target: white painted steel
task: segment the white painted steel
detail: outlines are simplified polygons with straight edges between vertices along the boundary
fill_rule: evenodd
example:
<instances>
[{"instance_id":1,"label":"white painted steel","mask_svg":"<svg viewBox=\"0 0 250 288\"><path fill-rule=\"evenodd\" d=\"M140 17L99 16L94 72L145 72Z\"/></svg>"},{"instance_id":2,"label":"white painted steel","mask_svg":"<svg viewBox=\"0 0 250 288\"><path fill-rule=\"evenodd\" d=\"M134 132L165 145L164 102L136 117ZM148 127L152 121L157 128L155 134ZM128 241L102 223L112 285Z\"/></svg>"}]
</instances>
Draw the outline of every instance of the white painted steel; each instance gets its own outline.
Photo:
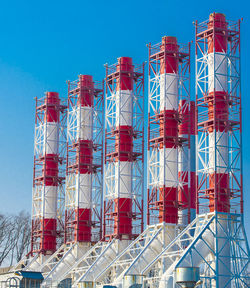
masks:
<instances>
[{"instance_id":1,"label":"white painted steel","mask_svg":"<svg viewBox=\"0 0 250 288\"><path fill-rule=\"evenodd\" d=\"M114 198L131 198L132 190L132 162L122 161L120 161L115 163L115 191Z\"/></svg>"},{"instance_id":2,"label":"white painted steel","mask_svg":"<svg viewBox=\"0 0 250 288\"><path fill-rule=\"evenodd\" d=\"M59 133L59 124L55 122L45 122L44 125L44 139L43 154L58 154Z\"/></svg>"},{"instance_id":3,"label":"white painted steel","mask_svg":"<svg viewBox=\"0 0 250 288\"><path fill-rule=\"evenodd\" d=\"M222 53L211 53L206 57L208 57L207 61L208 69L208 92L221 91L227 91L227 59L226 54Z\"/></svg>"},{"instance_id":4,"label":"white painted steel","mask_svg":"<svg viewBox=\"0 0 250 288\"><path fill-rule=\"evenodd\" d=\"M78 193L76 193L75 204L76 207L81 208L91 208L92 198L92 174L77 174L76 177L76 191L78 191Z\"/></svg>"},{"instance_id":5,"label":"white painted steel","mask_svg":"<svg viewBox=\"0 0 250 288\"><path fill-rule=\"evenodd\" d=\"M100 273L115 259L117 255L123 251L130 243L132 241L128 240L123 240L121 241L117 239L116 239L110 243L106 248L96 259L94 263L90 266L88 268L85 273L81 275L81 277L74 282L72 286L72 288L76 288L79 284L81 282L89 282L94 281L95 277Z\"/></svg>"},{"instance_id":6,"label":"white painted steel","mask_svg":"<svg viewBox=\"0 0 250 288\"><path fill-rule=\"evenodd\" d=\"M116 120L116 126L132 126L133 124L133 91L129 90L120 90L115 93L116 108L116 116L115 114Z\"/></svg>"},{"instance_id":7,"label":"white painted steel","mask_svg":"<svg viewBox=\"0 0 250 288\"><path fill-rule=\"evenodd\" d=\"M42 202L43 204L41 208L42 208L42 212L43 218L50 219L56 219L57 215L57 193L58 187L56 186L44 186L43 191L44 189L44 193L42 195Z\"/></svg>"},{"instance_id":8,"label":"white painted steel","mask_svg":"<svg viewBox=\"0 0 250 288\"><path fill-rule=\"evenodd\" d=\"M93 138L93 108L89 106L79 106L77 109L77 139L82 140L92 140Z\"/></svg>"},{"instance_id":9,"label":"white painted steel","mask_svg":"<svg viewBox=\"0 0 250 288\"><path fill-rule=\"evenodd\" d=\"M226 132L221 132L217 131L216 133L215 129L213 132L209 133L209 173L214 173L215 171L218 173L227 173L229 156L228 149L229 145L228 140L228 133Z\"/></svg>"},{"instance_id":10,"label":"white painted steel","mask_svg":"<svg viewBox=\"0 0 250 288\"><path fill-rule=\"evenodd\" d=\"M167 73L165 74L161 74L160 77L160 111L167 110L177 110L178 108L178 74L171 73Z\"/></svg>"},{"instance_id":11,"label":"white painted steel","mask_svg":"<svg viewBox=\"0 0 250 288\"><path fill-rule=\"evenodd\" d=\"M162 223L160 224L148 226L146 230L125 249L108 265L106 269L102 269L99 275L97 274L94 280L98 288L106 284L112 285L118 287L123 287L123 281L124 277L131 275L140 275L142 271L153 259L157 257L164 247L170 243L174 239L178 232L175 224L168 224Z\"/></svg>"},{"instance_id":12,"label":"white painted steel","mask_svg":"<svg viewBox=\"0 0 250 288\"><path fill-rule=\"evenodd\" d=\"M159 177L159 185L161 186L165 185L165 187L177 187L178 185L178 150L175 148L166 148L164 147L163 149L159 149L160 158L159 160L160 164Z\"/></svg>"},{"instance_id":13,"label":"white painted steel","mask_svg":"<svg viewBox=\"0 0 250 288\"><path fill-rule=\"evenodd\" d=\"M83 256L87 251L90 248L88 243L76 243L68 249L65 249L64 253L62 253L63 255L60 259L60 261L55 261L56 265L54 265L53 261L52 261L43 267L43 272L47 270L49 267L48 273L46 273L46 277L42 283L41 287L45 288L46 287L57 287L58 281L58 277L67 273L72 266L72 263L76 262L79 258ZM54 259L56 255L57 254L54 254ZM53 280L57 279L57 281Z\"/></svg>"}]
</instances>

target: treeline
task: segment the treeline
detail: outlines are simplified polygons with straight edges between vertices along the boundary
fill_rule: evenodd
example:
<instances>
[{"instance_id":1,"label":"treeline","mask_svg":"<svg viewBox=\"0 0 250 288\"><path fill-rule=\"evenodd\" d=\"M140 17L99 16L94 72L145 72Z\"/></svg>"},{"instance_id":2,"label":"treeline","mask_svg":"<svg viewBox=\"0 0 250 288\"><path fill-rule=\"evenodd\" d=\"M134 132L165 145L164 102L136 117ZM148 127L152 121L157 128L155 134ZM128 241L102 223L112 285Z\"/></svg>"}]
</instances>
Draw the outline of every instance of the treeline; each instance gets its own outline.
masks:
<instances>
[{"instance_id":1,"label":"treeline","mask_svg":"<svg viewBox=\"0 0 250 288\"><path fill-rule=\"evenodd\" d=\"M16 215L4 215L0 213L0 266L10 266L20 261L24 255L25 255L29 252L31 228L30 217L29 213L22 211Z\"/></svg>"}]
</instances>

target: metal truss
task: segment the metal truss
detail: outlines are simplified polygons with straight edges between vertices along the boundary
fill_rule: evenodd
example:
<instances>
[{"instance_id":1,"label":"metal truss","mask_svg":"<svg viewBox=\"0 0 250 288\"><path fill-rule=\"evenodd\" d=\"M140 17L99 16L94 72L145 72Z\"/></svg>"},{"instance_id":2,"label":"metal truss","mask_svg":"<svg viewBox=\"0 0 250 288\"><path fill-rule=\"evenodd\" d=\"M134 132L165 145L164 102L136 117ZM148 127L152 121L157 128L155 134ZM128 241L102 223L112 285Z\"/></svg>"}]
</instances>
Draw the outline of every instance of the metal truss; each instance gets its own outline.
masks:
<instances>
[{"instance_id":1,"label":"metal truss","mask_svg":"<svg viewBox=\"0 0 250 288\"><path fill-rule=\"evenodd\" d=\"M79 98L83 92L79 85L79 80L68 82L68 105L67 128L67 168L65 204L65 242L71 242L73 237L75 226L75 216L76 194L81 192L77 191L77 187L81 187L79 182L81 177L77 177L78 173L76 171L79 167L79 163L76 162L77 149L77 145L79 138L78 131L80 131L80 127L78 127L84 120L78 118L82 116L80 112L79 117L77 110ZM93 147L91 147L93 151L93 163L90 168L92 172L92 188L91 197L92 195L91 206L92 216L91 241L96 242L100 240L102 232L102 196L103 170L102 166L103 156L103 115L104 117L103 108L104 94L103 82L94 81L93 102L93 109L88 113L92 113L93 123L92 130Z\"/></svg>"},{"instance_id":2,"label":"metal truss","mask_svg":"<svg viewBox=\"0 0 250 288\"><path fill-rule=\"evenodd\" d=\"M74 281L72 285L72 287L77 287L78 283L81 282L82 278L87 272L96 262L99 258L105 254L107 250L113 249L115 245L116 239L114 239L110 242L99 242L95 245L82 257L73 265L71 270L70 273L71 277Z\"/></svg>"},{"instance_id":3,"label":"metal truss","mask_svg":"<svg viewBox=\"0 0 250 288\"><path fill-rule=\"evenodd\" d=\"M161 192L160 191L160 174L165 175L165 171L166 167L174 163L177 166L186 161L189 167L187 173L189 174L188 183L185 179L185 173L179 178L177 174L168 176L174 180L172 184L180 190L184 191L184 188L190 184L190 149L184 149L184 147L190 147L190 137L178 137L175 140L178 151L183 153L181 158L177 157L173 160L166 161L166 149L164 144L166 140L165 131L164 129L164 135L160 135L160 118L164 118L164 123L166 120L166 115L161 110L161 106L165 107L165 101L170 101L167 94L171 95L170 91L174 81L175 74L173 74L173 81L170 82L167 88L165 80L164 82L165 92L164 103L162 103L160 89L162 89L160 79L161 81L160 73L162 64L169 52L162 50L162 42L154 45L148 44L149 52L149 87L148 110L149 115L148 138L148 173L147 177L148 181L148 206L147 225L159 223L159 201ZM180 44L178 55L174 56L179 59L178 86L178 103L182 102L186 104L180 106L175 116L178 121L183 124L189 119L180 116L190 109L190 44ZM175 203L181 211L186 204L190 207L190 203ZM163 152L160 156L160 145ZM164 157L164 161L160 161L160 157ZM168 150L169 156L172 151ZM167 75L170 77L171 73ZM166 207L162 209L168 209Z\"/></svg>"},{"instance_id":4,"label":"metal truss","mask_svg":"<svg viewBox=\"0 0 250 288\"><path fill-rule=\"evenodd\" d=\"M79 137L78 132L80 130L78 126L81 120L77 119L77 104L81 91L78 84L78 80L72 82L68 82L68 104L67 127L67 176L65 202L65 242L41 267L41 271L46 274L45 280L43 282L42 287L48 287L56 285L62 281L64 276L68 274L72 267L91 248L90 243L86 243L72 242L72 236L74 232L75 209L76 189L76 183L77 183L75 170L78 166L78 163L75 163L76 159L76 143ZM91 210L93 211L92 216L92 243L99 241L101 236L102 194L102 175L103 129L102 125L103 121L103 82L95 82L93 107L92 113L93 119L93 163L91 169L93 171L92 176L92 205Z\"/></svg>"},{"instance_id":5,"label":"metal truss","mask_svg":"<svg viewBox=\"0 0 250 288\"><path fill-rule=\"evenodd\" d=\"M35 132L34 151L33 187L32 200L32 230L31 251L28 256L21 260L19 264L17 264L15 268L17 268L21 262L25 267L26 271L31 266L35 269L44 262L47 257L40 255L43 252L40 248L40 242L43 241L40 237L41 224L41 220L44 216L44 212L42 206L43 196L45 192L43 182L44 157L45 145L53 145L53 143L47 143L46 133L47 126L45 120L45 116L47 112L47 105L44 105L45 101L45 97L38 99L36 98ZM65 132L66 124L66 106L63 100L56 108L60 115L58 144L58 157L59 169L58 177L56 180L58 184L57 195L57 238L57 246L60 247L63 241L64 223L64 207L65 191L64 193L65 177L66 151L66 136Z\"/></svg>"},{"instance_id":6,"label":"metal truss","mask_svg":"<svg viewBox=\"0 0 250 288\"><path fill-rule=\"evenodd\" d=\"M118 184L118 187L126 185L120 182L120 174L125 177L128 176L125 168L121 168L118 160L119 167L116 167L115 157L119 156L115 149L115 138L117 133L116 118L121 115L121 111L129 113L126 109L126 102L120 100L121 94L116 89L117 85L120 85L120 76L122 72L117 70L118 63L110 66L106 66L106 81L105 122L105 142L104 195L105 204L104 205L104 233L106 240L113 238L114 232L114 220L113 215L117 205L114 199L125 196L121 195L115 195L115 188ZM135 239L143 230L143 204L144 158L144 73L144 64L140 65L134 64L134 71L128 75L133 79L134 85L131 97L132 97L132 111L130 117L132 118L133 148L133 152L129 156L131 160L132 170L132 189L131 193L132 201L132 235L128 236L132 239ZM117 100L117 93L119 93L119 97ZM118 175L116 175L116 170L118 170ZM120 110L116 110L118 106ZM127 125L130 126L129 122Z\"/></svg>"},{"instance_id":7,"label":"metal truss","mask_svg":"<svg viewBox=\"0 0 250 288\"><path fill-rule=\"evenodd\" d=\"M138 270L142 270L142 267L145 267L149 260L150 259L154 258L158 255L159 249L164 246L164 235L163 237L164 229L164 224L160 224L147 227L142 234L141 234L126 248L112 261L109 264L109 265L98 274L95 275L95 279L96 287L102 287L106 284L113 285L120 285L124 276L127 272L129 267L133 266L138 268L135 274L138 274ZM144 258L145 251L151 251ZM139 257L143 261L138 262Z\"/></svg>"},{"instance_id":8,"label":"metal truss","mask_svg":"<svg viewBox=\"0 0 250 288\"><path fill-rule=\"evenodd\" d=\"M91 248L89 244L76 242L78 243L73 243L69 245L64 244L49 260L41 267L41 272L45 275L44 280L41 286L44 287L52 287L50 286L56 287L64 278L72 268L72 265L75 263Z\"/></svg>"},{"instance_id":9,"label":"metal truss","mask_svg":"<svg viewBox=\"0 0 250 288\"><path fill-rule=\"evenodd\" d=\"M227 30L229 42L227 53L215 53L220 56L221 61L219 65L213 65L214 69L212 77L208 72L208 64L212 61L208 54L208 37L216 38L215 32L208 29L208 20L199 24L196 21L196 102L198 114L197 115L197 137L196 144L198 156L196 165L198 177L197 213L203 213L207 212L209 205L209 173L224 169L224 173L229 174L230 180L230 186L228 192L230 196L230 209L232 213L243 213L242 174L242 154L241 133L242 129L241 116L241 98L240 75L240 21L236 22L228 21L228 28ZM214 111L214 119L209 118L208 103L208 94L212 84L217 83L221 90L225 91L228 104L228 120L226 124L226 131L218 133L214 127L222 122ZM212 163L209 159L209 129L214 129L214 159L220 159ZM221 140L225 133L227 133L228 140L226 144L221 145ZM223 75L220 67L225 64L227 67ZM220 180L219 178L214 186L220 187ZM226 79L226 87L221 83L222 79ZM222 151L227 151L227 153L222 153Z\"/></svg>"},{"instance_id":10,"label":"metal truss","mask_svg":"<svg viewBox=\"0 0 250 288\"><path fill-rule=\"evenodd\" d=\"M50 273L47 276L45 280L42 285L44 287L56 287L66 279L71 279L73 288L82 276L102 253L108 247L114 242L102 242L100 241L93 246L84 247L86 248L85 251L80 243L76 243L71 246L65 254L65 250L63 255L58 254L60 261L52 268ZM60 270L59 264L62 268L60 272L56 271L59 266ZM53 274L57 274L55 278Z\"/></svg>"},{"instance_id":11,"label":"metal truss","mask_svg":"<svg viewBox=\"0 0 250 288\"><path fill-rule=\"evenodd\" d=\"M249 287L250 279L249 273L250 265L250 252L242 220L242 215L234 214L221 214L212 213L200 215L190 224L152 261L138 274L143 275L144 287L173 287L173 277L175 269L179 267L200 267L200 275L203 282L202 287L207 288L216 283L219 276L228 276L228 287L236 288L243 287ZM224 262L225 255L223 251L229 242L231 252L229 256L231 269L228 271L228 275L220 275L215 268L218 262ZM223 246L218 246L217 233L225 241Z\"/></svg>"}]
</instances>

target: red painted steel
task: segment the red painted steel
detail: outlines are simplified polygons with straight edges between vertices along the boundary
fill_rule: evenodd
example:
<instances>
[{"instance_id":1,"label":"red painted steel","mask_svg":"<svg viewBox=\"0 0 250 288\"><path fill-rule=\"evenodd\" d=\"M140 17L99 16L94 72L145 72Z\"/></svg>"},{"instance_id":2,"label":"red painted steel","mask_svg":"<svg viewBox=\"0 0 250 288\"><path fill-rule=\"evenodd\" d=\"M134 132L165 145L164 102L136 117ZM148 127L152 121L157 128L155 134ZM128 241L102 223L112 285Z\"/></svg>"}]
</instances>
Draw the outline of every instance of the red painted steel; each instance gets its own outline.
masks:
<instances>
[{"instance_id":1,"label":"red painted steel","mask_svg":"<svg viewBox=\"0 0 250 288\"><path fill-rule=\"evenodd\" d=\"M211 121L214 121L214 125L208 129L209 133L213 133L215 128L217 131L227 133L229 112L228 111L228 102L227 91L220 90L216 90L216 86L214 91L209 93L209 95L207 99L208 103L208 116ZM209 175L209 184L210 190L209 194L210 204L209 202L210 211L212 212L216 210L219 212L229 212L230 210L229 184L229 175L226 173L220 173L216 172ZM218 13L210 14L209 19L208 28L213 29L213 32L209 38L208 36L208 53L227 53L227 25L225 15ZM215 203L215 194L215 190L217 190L217 203ZM213 65L217 65L216 63Z\"/></svg>"},{"instance_id":2,"label":"red painted steel","mask_svg":"<svg viewBox=\"0 0 250 288\"><path fill-rule=\"evenodd\" d=\"M164 186L159 188L160 189L159 210L159 222L173 223L176 224L178 223L178 208L176 204L178 200L177 197L177 187L165 187L165 183ZM163 143L160 144L160 149L162 149L164 144L166 148L177 149L178 137L178 120L177 111L168 109L161 111L160 122L160 136L163 137ZM167 36L162 38L161 51L165 52L165 57L161 59L161 64L160 73L163 75L167 73L172 74L177 74L179 65L178 50L177 39L178 38L174 37ZM178 95L174 95L174 97L178 97Z\"/></svg>"}]
</instances>

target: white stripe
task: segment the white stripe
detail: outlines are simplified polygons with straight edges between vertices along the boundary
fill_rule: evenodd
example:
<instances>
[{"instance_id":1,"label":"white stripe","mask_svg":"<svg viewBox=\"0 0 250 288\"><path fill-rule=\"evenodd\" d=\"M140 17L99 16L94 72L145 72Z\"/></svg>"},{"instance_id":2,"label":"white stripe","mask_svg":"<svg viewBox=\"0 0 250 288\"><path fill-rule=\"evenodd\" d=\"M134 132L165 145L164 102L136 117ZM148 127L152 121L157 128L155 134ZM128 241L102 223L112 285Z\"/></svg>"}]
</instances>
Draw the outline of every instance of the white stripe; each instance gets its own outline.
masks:
<instances>
[{"instance_id":1,"label":"white stripe","mask_svg":"<svg viewBox=\"0 0 250 288\"><path fill-rule=\"evenodd\" d=\"M91 208L91 202L92 182L92 174L78 174L76 178L76 191L79 193L76 193L75 206L81 208Z\"/></svg>"},{"instance_id":2,"label":"white stripe","mask_svg":"<svg viewBox=\"0 0 250 288\"><path fill-rule=\"evenodd\" d=\"M132 163L130 162L126 162L120 161L115 163L115 193L114 198L131 198L132 188Z\"/></svg>"},{"instance_id":3,"label":"white stripe","mask_svg":"<svg viewBox=\"0 0 250 288\"><path fill-rule=\"evenodd\" d=\"M43 207L44 211L43 212L43 217L46 218L55 219L57 214L57 191L58 187L56 186L44 186L44 192L42 195L42 203L44 204Z\"/></svg>"},{"instance_id":4,"label":"white stripe","mask_svg":"<svg viewBox=\"0 0 250 288\"><path fill-rule=\"evenodd\" d=\"M125 126L132 126L133 122L132 120L133 118L133 109L132 104L133 106L133 92L129 90L120 90L122 91L117 91L115 96L116 98L116 126L120 126L118 125Z\"/></svg>"},{"instance_id":5,"label":"white stripe","mask_svg":"<svg viewBox=\"0 0 250 288\"><path fill-rule=\"evenodd\" d=\"M227 91L227 61L226 54L222 53L218 54L219 53L211 53L209 54L208 55L208 90L209 92L218 91Z\"/></svg>"},{"instance_id":6,"label":"white stripe","mask_svg":"<svg viewBox=\"0 0 250 288\"><path fill-rule=\"evenodd\" d=\"M228 165L228 133L222 132L216 132L215 130L211 133L209 133L209 164L208 162L209 169L209 173L214 173L216 168L217 173L225 173L227 169ZM216 136L216 144L215 141L215 134ZM216 147L216 154L215 151L215 145ZM215 161L215 156L216 158L216 164Z\"/></svg>"},{"instance_id":7,"label":"white stripe","mask_svg":"<svg viewBox=\"0 0 250 288\"><path fill-rule=\"evenodd\" d=\"M59 131L59 127L58 123L54 122L46 122L44 125L44 142L45 140L44 146L43 153L52 154L58 154L58 149Z\"/></svg>"},{"instance_id":8,"label":"white stripe","mask_svg":"<svg viewBox=\"0 0 250 288\"><path fill-rule=\"evenodd\" d=\"M177 156L178 152L177 149L171 148L167 148L163 149L160 149L160 158L159 185L161 186L165 185L165 187L177 187L178 185L178 161ZM164 176L164 172L165 170L165 174Z\"/></svg>"},{"instance_id":9,"label":"white stripe","mask_svg":"<svg viewBox=\"0 0 250 288\"><path fill-rule=\"evenodd\" d=\"M166 110L177 110L178 108L178 75L173 73L166 73L168 74L164 74L160 75L160 109L161 111Z\"/></svg>"},{"instance_id":10,"label":"white stripe","mask_svg":"<svg viewBox=\"0 0 250 288\"><path fill-rule=\"evenodd\" d=\"M84 140L92 140L93 138L93 108L89 106L81 106L77 108L77 139Z\"/></svg>"}]
</instances>

